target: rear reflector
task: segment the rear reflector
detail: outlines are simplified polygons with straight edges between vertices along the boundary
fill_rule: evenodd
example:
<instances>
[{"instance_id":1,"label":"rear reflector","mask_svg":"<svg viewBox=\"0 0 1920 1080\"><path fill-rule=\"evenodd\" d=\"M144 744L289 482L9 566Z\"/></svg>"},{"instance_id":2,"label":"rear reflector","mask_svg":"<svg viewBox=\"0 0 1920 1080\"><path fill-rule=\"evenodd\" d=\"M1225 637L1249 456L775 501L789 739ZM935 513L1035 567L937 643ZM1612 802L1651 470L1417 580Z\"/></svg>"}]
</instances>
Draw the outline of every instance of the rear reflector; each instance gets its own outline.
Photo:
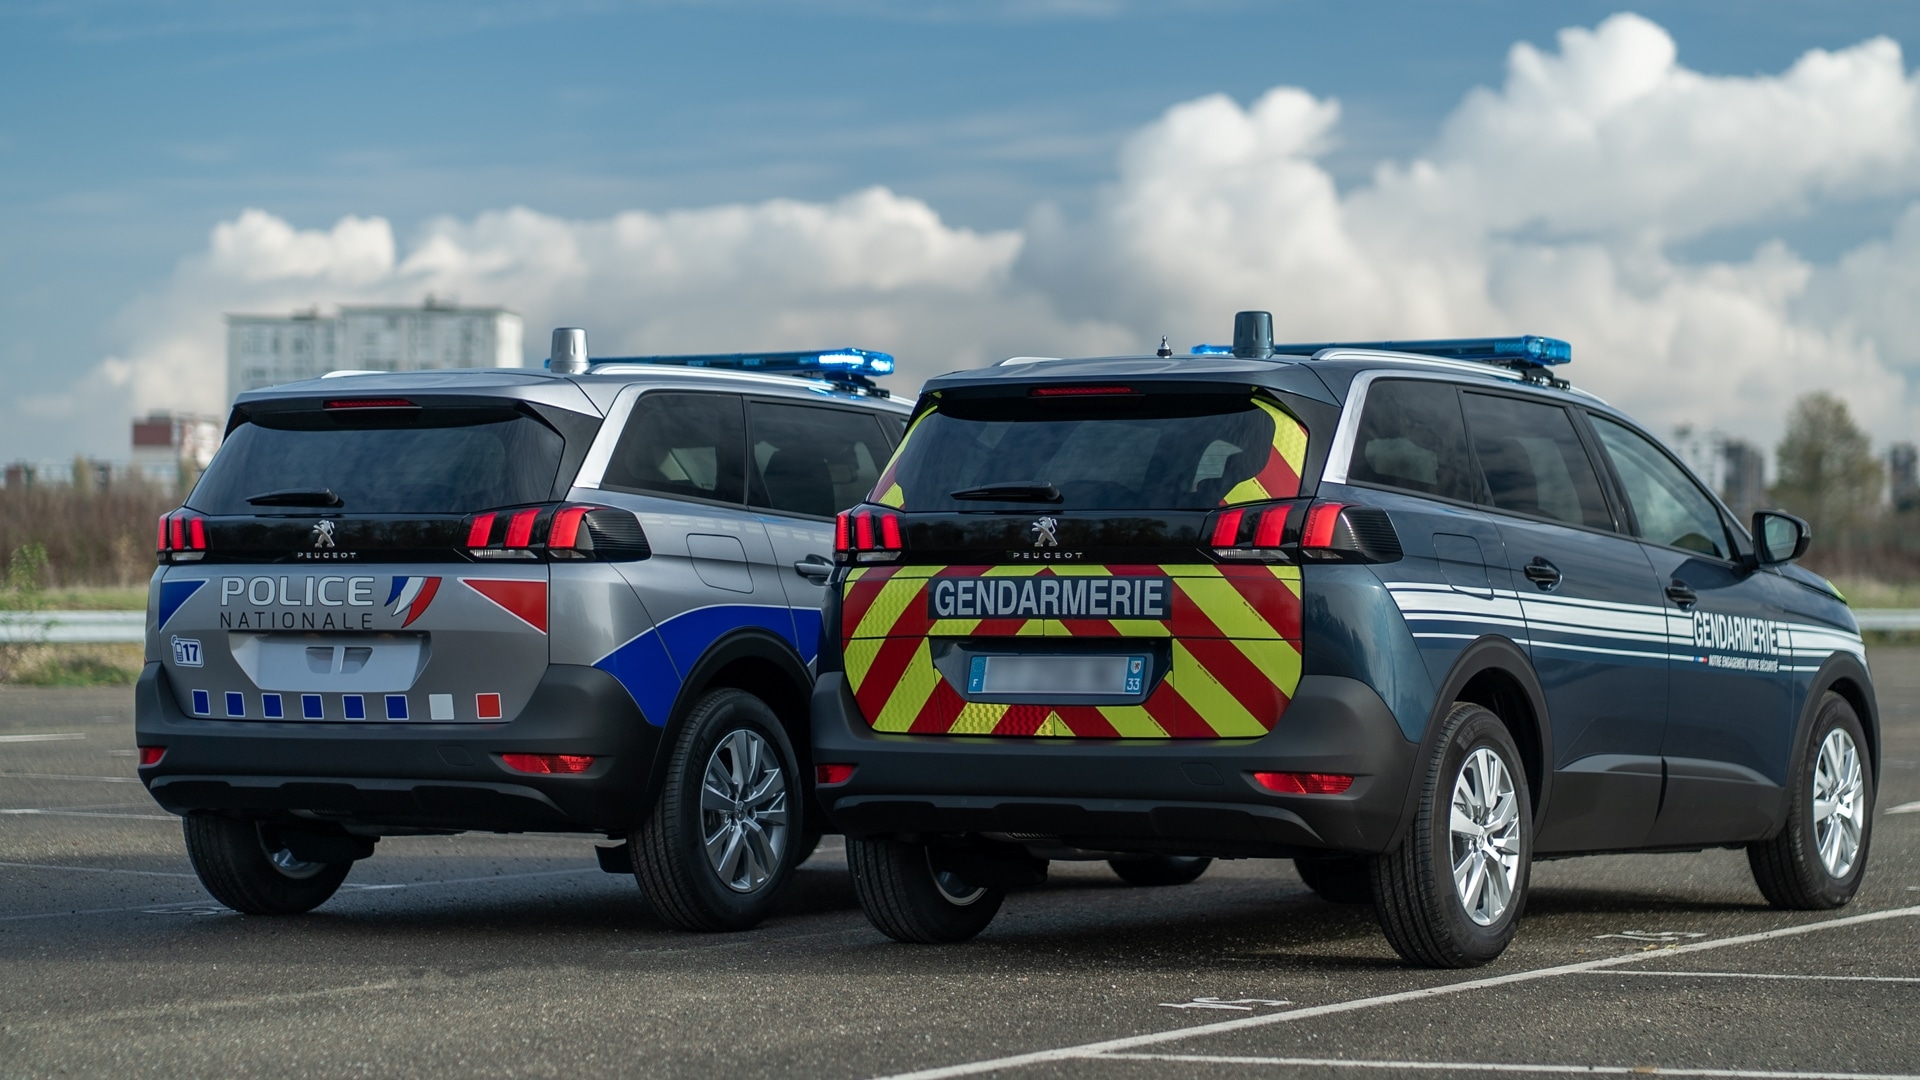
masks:
<instances>
[{"instance_id":1,"label":"rear reflector","mask_svg":"<svg viewBox=\"0 0 1920 1080\"><path fill-rule=\"evenodd\" d=\"M846 783L851 777L856 767L851 764L817 764L816 769L816 786L830 786Z\"/></svg>"},{"instance_id":2,"label":"rear reflector","mask_svg":"<svg viewBox=\"0 0 1920 1080\"><path fill-rule=\"evenodd\" d=\"M579 774L590 768L596 758L590 755L518 753L503 753L500 758L508 767L522 773L537 774Z\"/></svg>"},{"instance_id":3,"label":"rear reflector","mask_svg":"<svg viewBox=\"0 0 1920 1080\"><path fill-rule=\"evenodd\" d=\"M1285 772L1256 772L1252 775L1258 783L1269 790L1284 794L1335 795L1343 793L1351 787L1355 777L1348 774Z\"/></svg>"},{"instance_id":4,"label":"rear reflector","mask_svg":"<svg viewBox=\"0 0 1920 1080\"><path fill-rule=\"evenodd\" d=\"M152 766L160 762L166 751L166 746L143 746L138 748L139 764L142 767Z\"/></svg>"}]
</instances>

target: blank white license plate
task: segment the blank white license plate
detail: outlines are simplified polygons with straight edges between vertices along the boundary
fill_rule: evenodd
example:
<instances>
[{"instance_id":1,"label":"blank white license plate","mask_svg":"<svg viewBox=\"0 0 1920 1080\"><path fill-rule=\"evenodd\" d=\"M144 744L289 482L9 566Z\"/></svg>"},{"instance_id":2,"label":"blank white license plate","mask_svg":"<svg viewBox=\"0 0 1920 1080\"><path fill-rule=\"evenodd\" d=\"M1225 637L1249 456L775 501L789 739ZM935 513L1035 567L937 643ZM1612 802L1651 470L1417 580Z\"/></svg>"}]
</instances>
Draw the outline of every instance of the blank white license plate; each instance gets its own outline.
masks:
<instances>
[{"instance_id":1,"label":"blank white license plate","mask_svg":"<svg viewBox=\"0 0 1920 1080\"><path fill-rule=\"evenodd\" d=\"M1002 655L972 657L969 670L969 694L1077 696L1094 695L1130 696L1142 693L1147 664L1145 655Z\"/></svg>"}]
</instances>

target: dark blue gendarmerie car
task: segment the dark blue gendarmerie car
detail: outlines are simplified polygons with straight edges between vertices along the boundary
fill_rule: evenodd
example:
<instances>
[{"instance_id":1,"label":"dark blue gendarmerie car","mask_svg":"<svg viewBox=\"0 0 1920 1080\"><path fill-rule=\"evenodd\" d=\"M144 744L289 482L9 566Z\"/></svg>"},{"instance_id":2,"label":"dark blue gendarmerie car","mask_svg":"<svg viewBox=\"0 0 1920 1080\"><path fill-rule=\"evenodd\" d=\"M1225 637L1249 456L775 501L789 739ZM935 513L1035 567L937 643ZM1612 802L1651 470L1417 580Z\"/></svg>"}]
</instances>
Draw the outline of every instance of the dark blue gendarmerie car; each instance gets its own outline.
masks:
<instances>
[{"instance_id":1,"label":"dark blue gendarmerie car","mask_svg":"<svg viewBox=\"0 0 1920 1080\"><path fill-rule=\"evenodd\" d=\"M1128 881L1171 885L1197 878L1212 857L1292 857L1307 884L1330 900L1373 903L1392 946L1413 963L1464 967L1497 957L1513 936L1534 859L1594 853L1745 847L1760 891L1781 908L1844 905L1862 880L1879 751L1877 707L1854 618L1829 583L1794 564L1808 544L1806 523L1778 511L1756 513L1750 534L1670 452L1629 418L1554 374L1571 347L1548 338L1274 346L1266 313L1241 313L1232 348L1197 346L1195 355L1018 361L929 381L901 446L867 503L843 515L811 723L820 804L848 840L856 888L874 925L901 941L959 941L985 928L1008 888L1043 880L1048 859L1106 859Z\"/></svg>"}]
</instances>

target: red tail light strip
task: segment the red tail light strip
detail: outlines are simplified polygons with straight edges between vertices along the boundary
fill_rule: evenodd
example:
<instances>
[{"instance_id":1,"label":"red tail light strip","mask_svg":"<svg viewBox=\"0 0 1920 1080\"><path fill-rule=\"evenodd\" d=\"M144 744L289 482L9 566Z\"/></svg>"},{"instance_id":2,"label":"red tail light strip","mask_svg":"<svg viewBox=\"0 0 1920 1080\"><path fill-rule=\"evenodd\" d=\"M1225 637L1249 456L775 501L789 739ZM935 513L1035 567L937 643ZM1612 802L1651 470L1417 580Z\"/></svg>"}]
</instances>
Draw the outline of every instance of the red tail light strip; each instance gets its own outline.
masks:
<instances>
[{"instance_id":1,"label":"red tail light strip","mask_svg":"<svg viewBox=\"0 0 1920 1080\"><path fill-rule=\"evenodd\" d=\"M1262 772L1253 773L1255 781L1265 788L1282 794L1333 795L1342 794L1350 788L1356 778L1352 775L1344 774L1290 772Z\"/></svg>"}]
</instances>

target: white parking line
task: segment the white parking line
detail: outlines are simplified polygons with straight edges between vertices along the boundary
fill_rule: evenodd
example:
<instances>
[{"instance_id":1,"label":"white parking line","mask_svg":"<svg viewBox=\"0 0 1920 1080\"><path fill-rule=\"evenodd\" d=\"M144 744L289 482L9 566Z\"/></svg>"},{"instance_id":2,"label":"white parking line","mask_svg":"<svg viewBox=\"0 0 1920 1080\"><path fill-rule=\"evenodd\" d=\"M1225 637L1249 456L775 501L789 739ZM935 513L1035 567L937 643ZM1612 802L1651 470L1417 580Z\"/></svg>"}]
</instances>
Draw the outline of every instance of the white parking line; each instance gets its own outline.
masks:
<instances>
[{"instance_id":1,"label":"white parking line","mask_svg":"<svg viewBox=\"0 0 1920 1080\"><path fill-rule=\"evenodd\" d=\"M53 816L160 821L173 822L179 820L175 815L163 815L113 813L89 811L74 811L51 809L10 809L0 808L0 815L25 816Z\"/></svg>"},{"instance_id":2,"label":"white parking line","mask_svg":"<svg viewBox=\"0 0 1920 1080\"><path fill-rule=\"evenodd\" d=\"M33 733L29 734L18 734L0 735L0 743L17 743L86 740L87 736L83 733Z\"/></svg>"},{"instance_id":3,"label":"white parking line","mask_svg":"<svg viewBox=\"0 0 1920 1080\"><path fill-rule=\"evenodd\" d=\"M1611 975L1652 976L1663 977L1748 979L1809 981L1904 983L1920 984L1920 977L1766 973L1638 970L1620 970L1605 973Z\"/></svg>"},{"instance_id":4,"label":"white parking line","mask_svg":"<svg viewBox=\"0 0 1920 1080\"><path fill-rule=\"evenodd\" d=\"M139 778L133 777L59 774L17 773L0 773L0 778L11 779L27 779L117 783L140 783Z\"/></svg>"},{"instance_id":5,"label":"white parking line","mask_svg":"<svg viewBox=\"0 0 1920 1080\"><path fill-rule=\"evenodd\" d=\"M1884 813L1893 814L1920 813L1920 801L1914 801L1890 808Z\"/></svg>"},{"instance_id":6,"label":"white parking line","mask_svg":"<svg viewBox=\"0 0 1920 1080\"><path fill-rule=\"evenodd\" d=\"M195 874L178 872L164 872L132 870L117 868L105 868L49 864L40 864L5 861L0 861L0 868L15 868L45 870L57 870L92 873L171 877L178 878L194 878Z\"/></svg>"},{"instance_id":7,"label":"white parking line","mask_svg":"<svg viewBox=\"0 0 1920 1080\"><path fill-rule=\"evenodd\" d=\"M1518 972L1371 997L1195 1025L1189 1027L890 1075L879 1080L941 1080L1065 1060L1074 1060L1195 1038L1344 1013L1621 966L1719 948L1769 941L1819 931L1920 915L1920 905L1838 918L1749 934L1697 942L1564 965Z\"/></svg>"},{"instance_id":8,"label":"white parking line","mask_svg":"<svg viewBox=\"0 0 1920 1080\"><path fill-rule=\"evenodd\" d=\"M1722 1069L1656 1066L1614 1066L1400 1061L1277 1057L1124 1053L1082 1055L1081 1060L1115 1060L1183 1063L1342 1068L1370 1070L1442 1072L1602 1075L1654 1075L1705 1078L1737 1078L1741 1080L1920 1080L1920 1074L1884 1074Z\"/></svg>"}]
</instances>

